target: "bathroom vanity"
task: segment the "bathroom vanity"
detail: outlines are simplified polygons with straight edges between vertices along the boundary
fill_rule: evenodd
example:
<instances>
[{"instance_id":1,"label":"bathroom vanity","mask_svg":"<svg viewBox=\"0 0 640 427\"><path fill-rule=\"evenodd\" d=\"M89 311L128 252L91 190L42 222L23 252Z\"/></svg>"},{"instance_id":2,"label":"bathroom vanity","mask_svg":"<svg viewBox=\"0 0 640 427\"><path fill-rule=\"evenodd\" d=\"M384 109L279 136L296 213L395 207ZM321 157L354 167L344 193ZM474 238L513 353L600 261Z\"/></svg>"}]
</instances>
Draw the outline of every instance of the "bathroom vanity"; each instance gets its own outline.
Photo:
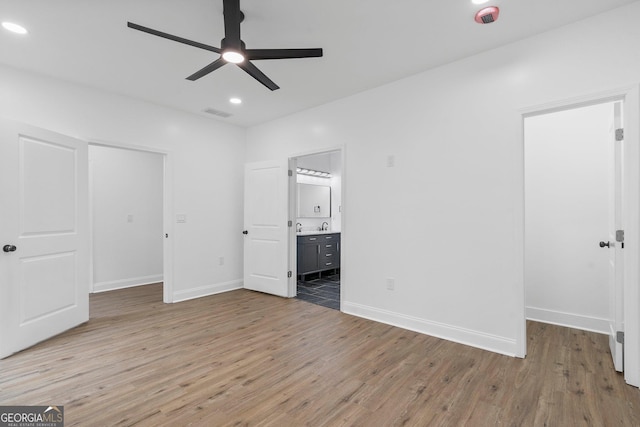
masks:
<instances>
[{"instance_id":1,"label":"bathroom vanity","mask_svg":"<svg viewBox=\"0 0 640 427\"><path fill-rule=\"evenodd\" d=\"M340 233L332 232L318 232L316 233L308 233L298 234L297 239L297 274L304 278L305 274L334 270L340 267Z\"/></svg>"}]
</instances>

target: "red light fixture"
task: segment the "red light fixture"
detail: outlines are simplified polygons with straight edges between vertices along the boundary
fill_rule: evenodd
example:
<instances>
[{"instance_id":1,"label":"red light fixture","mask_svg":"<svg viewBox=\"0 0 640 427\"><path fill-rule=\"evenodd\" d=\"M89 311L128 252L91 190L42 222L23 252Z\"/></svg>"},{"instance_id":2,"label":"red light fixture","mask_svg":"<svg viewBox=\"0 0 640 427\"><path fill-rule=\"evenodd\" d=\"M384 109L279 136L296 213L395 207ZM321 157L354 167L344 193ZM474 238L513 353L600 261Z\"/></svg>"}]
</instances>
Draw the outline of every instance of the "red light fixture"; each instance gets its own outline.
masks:
<instances>
[{"instance_id":1,"label":"red light fixture","mask_svg":"<svg viewBox=\"0 0 640 427\"><path fill-rule=\"evenodd\" d=\"M498 19L499 13L499 8L494 6L490 6L482 9L476 13L475 17L475 21L480 24L489 24L494 22Z\"/></svg>"}]
</instances>

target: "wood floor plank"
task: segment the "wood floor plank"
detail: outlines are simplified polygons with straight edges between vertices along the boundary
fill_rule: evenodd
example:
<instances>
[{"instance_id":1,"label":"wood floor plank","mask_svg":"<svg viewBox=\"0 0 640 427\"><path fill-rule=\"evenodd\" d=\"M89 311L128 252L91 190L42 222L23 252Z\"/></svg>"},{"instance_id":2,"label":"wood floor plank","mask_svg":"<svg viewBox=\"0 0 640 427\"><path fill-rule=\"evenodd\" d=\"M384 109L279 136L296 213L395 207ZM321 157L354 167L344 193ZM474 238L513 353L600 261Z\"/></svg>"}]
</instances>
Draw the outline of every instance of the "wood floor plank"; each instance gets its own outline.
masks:
<instances>
[{"instance_id":1,"label":"wood floor plank","mask_svg":"<svg viewBox=\"0 0 640 427\"><path fill-rule=\"evenodd\" d=\"M284 299L244 290L240 290L176 304L163 304L161 284L91 295L91 321L0 362L0 405L64 405L67 426L162 426L166 425L223 426L518 426L640 426L640 391L625 384L622 376L613 370L606 336L533 322L527 324L528 356L523 361L359 318L299 300Z\"/></svg>"}]
</instances>

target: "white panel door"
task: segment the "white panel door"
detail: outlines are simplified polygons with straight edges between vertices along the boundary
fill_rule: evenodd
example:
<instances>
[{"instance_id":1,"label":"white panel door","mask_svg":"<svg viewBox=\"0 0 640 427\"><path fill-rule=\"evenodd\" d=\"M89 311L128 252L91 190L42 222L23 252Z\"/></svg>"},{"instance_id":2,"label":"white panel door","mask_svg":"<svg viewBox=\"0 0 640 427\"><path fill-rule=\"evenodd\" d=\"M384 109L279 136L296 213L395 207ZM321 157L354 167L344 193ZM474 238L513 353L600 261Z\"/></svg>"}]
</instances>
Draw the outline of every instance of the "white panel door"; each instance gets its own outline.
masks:
<instances>
[{"instance_id":1,"label":"white panel door","mask_svg":"<svg viewBox=\"0 0 640 427\"><path fill-rule=\"evenodd\" d=\"M617 102L613 107L612 122L610 128L610 192L609 237L609 287L610 291L609 300L610 323L609 334L609 345L615 369L619 372L623 372L623 345L617 340L617 332L624 332L623 317L623 275L624 271L623 262L622 243L616 241L616 230L622 230L622 141L616 141L615 130L622 128L622 102Z\"/></svg>"},{"instance_id":2,"label":"white panel door","mask_svg":"<svg viewBox=\"0 0 640 427\"><path fill-rule=\"evenodd\" d=\"M288 159L280 161L275 161L252 163L245 165L244 246L244 287L253 290L286 297L291 296L289 290L289 279L287 275L289 268L288 238L289 230L288 223L289 193Z\"/></svg>"},{"instance_id":3,"label":"white panel door","mask_svg":"<svg viewBox=\"0 0 640 427\"><path fill-rule=\"evenodd\" d=\"M71 328L88 320L89 261L88 206L88 152L86 143L58 134L11 121L0 120L0 244L3 250L0 254L0 357L5 357Z\"/></svg>"}]
</instances>

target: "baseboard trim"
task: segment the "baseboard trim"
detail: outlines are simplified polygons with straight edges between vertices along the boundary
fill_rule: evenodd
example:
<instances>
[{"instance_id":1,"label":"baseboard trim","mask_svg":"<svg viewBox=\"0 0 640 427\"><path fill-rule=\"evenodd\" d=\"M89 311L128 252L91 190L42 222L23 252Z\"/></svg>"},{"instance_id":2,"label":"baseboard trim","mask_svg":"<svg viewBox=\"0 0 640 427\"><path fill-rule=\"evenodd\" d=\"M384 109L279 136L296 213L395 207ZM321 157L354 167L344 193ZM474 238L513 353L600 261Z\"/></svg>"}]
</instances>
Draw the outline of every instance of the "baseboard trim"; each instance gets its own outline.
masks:
<instances>
[{"instance_id":1,"label":"baseboard trim","mask_svg":"<svg viewBox=\"0 0 640 427\"><path fill-rule=\"evenodd\" d=\"M186 290L176 291L173 294L173 301L174 303L221 293L243 288L243 280L241 279L208 285L203 286Z\"/></svg>"},{"instance_id":2,"label":"baseboard trim","mask_svg":"<svg viewBox=\"0 0 640 427\"><path fill-rule=\"evenodd\" d=\"M93 293L97 293L133 287L151 284L161 282L163 281L163 275L161 274L159 275L154 275L131 278L112 281L100 282L93 284Z\"/></svg>"},{"instance_id":3,"label":"baseboard trim","mask_svg":"<svg viewBox=\"0 0 640 427\"><path fill-rule=\"evenodd\" d=\"M567 327L608 335L610 326L608 319L586 316L563 312L532 307L526 307L526 318L529 320L552 324Z\"/></svg>"},{"instance_id":4,"label":"baseboard trim","mask_svg":"<svg viewBox=\"0 0 640 427\"><path fill-rule=\"evenodd\" d=\"M468 329L432 321L358 304L343 301L342 306L342 310L344 313L387 324L420 333L493 352L513 357L517 354L516 340L484 333Z\"/></svg>"}]
</instances>

